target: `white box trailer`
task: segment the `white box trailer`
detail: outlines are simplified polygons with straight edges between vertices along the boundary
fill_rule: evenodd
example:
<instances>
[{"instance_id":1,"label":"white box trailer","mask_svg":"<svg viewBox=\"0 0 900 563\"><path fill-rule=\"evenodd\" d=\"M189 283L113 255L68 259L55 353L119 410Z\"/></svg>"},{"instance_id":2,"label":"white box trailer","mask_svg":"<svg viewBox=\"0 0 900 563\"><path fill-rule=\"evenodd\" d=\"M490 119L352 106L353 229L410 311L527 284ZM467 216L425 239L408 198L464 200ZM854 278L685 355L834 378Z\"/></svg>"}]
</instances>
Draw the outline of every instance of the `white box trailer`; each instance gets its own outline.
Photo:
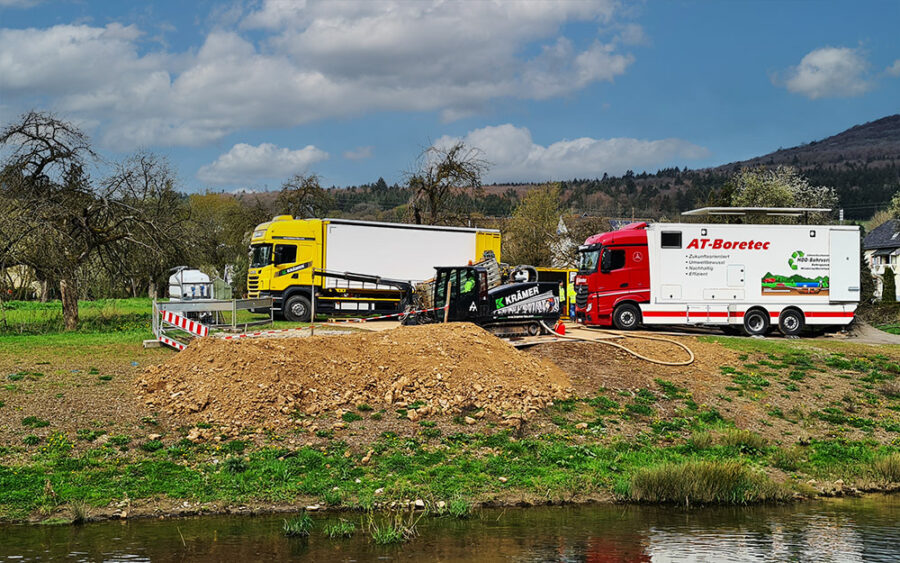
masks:
<instances>
[{"instance_id":1,"label":"white box trailer","mask_svg":"<svg viewBox=\"0 0 900 563\"><path fill-rule=\"evenodd\" d=\"M785 334L797 334L804 325L845 325L851 322L860 298L860 234L857 226L689 224L650 224L647 228L650 291L649 302L639 304L644 324L724 324L743 325L750 334L763 334L771 325L778 324Z\"/></svg>"},{"instance_id":2,"label":"white box trailer","mask_svg":"<svg viewBox=\"0 0 900 563\"><path fill-rule=\"evenodd\" d=\"M464 265L480 258L479 251L494 250L499 254L499 244L494 244L494 239L499 240L498 230L353 221L331 220L325 223L324 251L322 257L322 268L330 271L375 274L381 277L418 283L434 277L436 265ZM395 289L390 286L380 286L366 282L349 281L326 277L325 288L342 287L376 289Z\"/></svg>"}]
</instances>

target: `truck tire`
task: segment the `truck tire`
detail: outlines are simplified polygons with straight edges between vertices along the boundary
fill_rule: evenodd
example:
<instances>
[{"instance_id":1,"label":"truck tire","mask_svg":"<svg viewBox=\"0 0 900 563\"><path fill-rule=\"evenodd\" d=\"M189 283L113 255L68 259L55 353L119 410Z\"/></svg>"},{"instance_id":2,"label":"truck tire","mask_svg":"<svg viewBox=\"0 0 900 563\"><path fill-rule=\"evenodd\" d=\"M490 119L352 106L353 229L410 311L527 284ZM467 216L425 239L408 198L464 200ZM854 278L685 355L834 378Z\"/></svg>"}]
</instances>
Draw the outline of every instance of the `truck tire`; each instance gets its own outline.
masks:
<instances>
[{"instance_id":1,"label":"truck tire","mask_svg":"<svg viewBox=\"0 0 900 563\"><path fill-rule=\"evenodd\" d=\"M744 332L749 336L765 335L768 332L770 325L768 313L762 309L752 309L744 314L743 323Z\"/></svg>"},{"instance_id":2,"label":"truck tire","mask_svg":"<svg viewBox=\"0 0 900 563\"><path fill-rule=\"evenodd\" d=\"M637 306L631 303L625 303L620 305L614 310L613 317L613 323L616 328L620 330L632 330L638 327L642 321L640 310Z\"/></svg>"},{"instance_id":3,"label":"truck tire","mask_svg":"<svg viewBox=\"0 0 900 563\"><path fill-rule=\"evenodd\" d=\"M782 334L786 336L796 336L800 334L804 327L804 318L802 313L795 309L787 309L780 314L779 321L779 329Z\"/></svg>"},{"instance_id":4,"label":"truck tire","mask_svg":"<svg viewBox=\"0 0 900 563\"><path fill-rule=\"evenodd\" d=\"M311 306L310 301L305 295L293 295L285 301L282 311L286 320L294 322L309 322L311 315Z\"/></svg>"}]
</instances>

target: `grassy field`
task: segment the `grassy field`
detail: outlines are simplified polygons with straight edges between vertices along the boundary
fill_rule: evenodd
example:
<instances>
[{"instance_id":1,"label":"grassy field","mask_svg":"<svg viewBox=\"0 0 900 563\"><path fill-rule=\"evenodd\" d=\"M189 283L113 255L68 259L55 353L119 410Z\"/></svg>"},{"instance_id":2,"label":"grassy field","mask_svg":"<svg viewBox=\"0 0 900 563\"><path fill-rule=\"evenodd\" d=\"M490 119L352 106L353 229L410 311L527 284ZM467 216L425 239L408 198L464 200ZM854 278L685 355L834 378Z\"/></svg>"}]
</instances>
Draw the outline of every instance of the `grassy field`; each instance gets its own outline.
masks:
<instances>
[{"instance_id":1,"label":"grassy field","mask_svg":"<svg viewBox=\"0 0 900 563\"><path fill-rule=\"evenodd\" d=\"M164 362L174 351L141 348L141 340L149 337L149 301L128 300L84 308L85 316L108 319L73 333L0 334L0 520L76 520L85 510L95 516L209 510L241 504L260 506L320 504L331 507L367 509L381 503L422 499L436 510L441 501L468 508L480 502L544 502L624 499L638 502L743 503L779 500L843 487L882 488L900 480L900 349L832 341L705 337L696 343L707 357L697 377L670 370L669 375L582 388L575 398L558 402L515 431L487 418L469 426L458 416L432 416L412 423L400 412L362 404L354 411L312 418L299 416L297 425L276 430L250 429L232 436L209 424L186 425L140 403L134 393L143 367ZM594 369L601 382L607 369L636 374L647 366L610 356ZM188 439L201 430L208 439Z\"/></svg>"}]
</instances>

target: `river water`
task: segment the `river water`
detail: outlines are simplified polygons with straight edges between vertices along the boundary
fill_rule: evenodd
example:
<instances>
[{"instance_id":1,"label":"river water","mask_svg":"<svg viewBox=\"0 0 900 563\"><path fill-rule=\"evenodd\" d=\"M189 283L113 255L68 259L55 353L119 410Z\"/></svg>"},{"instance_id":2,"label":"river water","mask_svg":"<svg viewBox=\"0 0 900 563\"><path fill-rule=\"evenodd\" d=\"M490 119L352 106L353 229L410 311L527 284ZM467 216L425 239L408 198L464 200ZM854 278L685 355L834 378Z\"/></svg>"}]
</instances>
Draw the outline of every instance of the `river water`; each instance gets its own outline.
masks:
<instances>
[{"instance_id":1,"label":"river water","mask_svg":"<svg viewBox=\"0 0 900 563\"><path fill-rule=\"evenodd\" d=\"M0 526L0 561L182 561L237 562L287 560L322 561L472 561L489 562L588 561L592 562L623 561L900 561L900 497L877 497L844 499L779 506L685 509L671 507L602 505L477 511L469 520L426 517L418 522L419 537L401 546L375 546L367 535L359 532L365 516L349 512L340 516L356 523L358 533L351 539L331 540L322 535L322 525L336 520L338 515L315 516L315 526L309 539L286 538L281 532L284 515L251 517L221 516L161 520L112 521L76 526Z\"/></svg>"}]
</instances>

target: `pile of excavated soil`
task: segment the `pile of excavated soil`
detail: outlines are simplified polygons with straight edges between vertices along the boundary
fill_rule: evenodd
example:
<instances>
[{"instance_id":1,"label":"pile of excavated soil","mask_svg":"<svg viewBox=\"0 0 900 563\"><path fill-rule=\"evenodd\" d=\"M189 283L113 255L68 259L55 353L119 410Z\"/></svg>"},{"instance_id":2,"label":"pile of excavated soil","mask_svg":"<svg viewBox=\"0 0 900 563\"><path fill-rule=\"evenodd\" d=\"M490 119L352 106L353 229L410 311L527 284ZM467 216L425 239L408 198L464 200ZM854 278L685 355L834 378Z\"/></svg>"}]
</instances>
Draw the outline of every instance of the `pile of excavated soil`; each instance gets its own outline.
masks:
<instances>
[{"instance_id":1,"label":"pile of excavated soil","mask_svg":"<svg viewBox=\"0 0 900 563\"><path fill-rule=\"evenodd\" d=\"M403 327L383 332L300 338L224 340L212 338L199 339L165 363L148 369L137 384L147 404L188 422L206 421L234 427L261 426L274 428L289 423L297 414L316 415L366 404L376 408L407 408L410 420L430 414L455 413L479 409L515 423L560 398L570 396L570 378L553 363L519 351L479 327L465 323Z\"/></svg>"}]
</instances>

